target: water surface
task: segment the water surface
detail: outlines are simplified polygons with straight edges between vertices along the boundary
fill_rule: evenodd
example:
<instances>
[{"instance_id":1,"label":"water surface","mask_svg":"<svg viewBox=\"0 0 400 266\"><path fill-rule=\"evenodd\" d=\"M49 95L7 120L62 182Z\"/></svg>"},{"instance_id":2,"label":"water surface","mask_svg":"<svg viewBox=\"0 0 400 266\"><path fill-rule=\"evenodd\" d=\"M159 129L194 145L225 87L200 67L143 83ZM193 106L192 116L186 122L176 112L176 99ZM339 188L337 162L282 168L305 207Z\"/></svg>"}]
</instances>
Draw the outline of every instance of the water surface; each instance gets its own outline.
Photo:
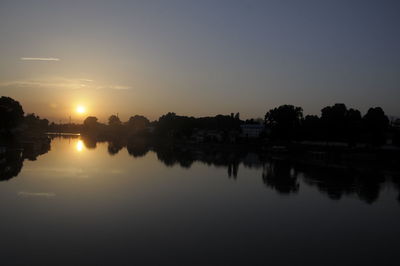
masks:
<instances>
[{"instance_id":1,"label":"water surface","mask_svg":"<svg viewBox=\"0 0 400 266\"><path fill-rule=\"evenodd\" d=\"M78 138L54 138L49 152L39 156L32 156L28 159L4 159L1 164L0 201L1 216L0 225L0 250L2 265L296 265L398 265L400 228L399 179L398 173L377 168L360 171L356 169L317 167L284 160L262 159L255 153L242 153L191 151L151 151L138 147L123 147L114 143L88 143Z\"/></svg>"}]
</instances>

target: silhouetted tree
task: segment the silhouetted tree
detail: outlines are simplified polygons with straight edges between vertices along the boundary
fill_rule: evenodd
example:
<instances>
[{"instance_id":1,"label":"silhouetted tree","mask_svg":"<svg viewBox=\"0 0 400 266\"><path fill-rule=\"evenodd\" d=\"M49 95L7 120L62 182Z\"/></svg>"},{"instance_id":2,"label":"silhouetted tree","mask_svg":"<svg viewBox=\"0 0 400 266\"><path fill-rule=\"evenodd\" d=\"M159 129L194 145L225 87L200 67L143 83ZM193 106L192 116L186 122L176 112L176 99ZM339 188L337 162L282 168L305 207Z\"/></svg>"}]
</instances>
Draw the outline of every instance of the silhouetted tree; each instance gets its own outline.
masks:
<instances>
[{"instance_id":1,"label":"silhouetted tree","mask_svg":"<svg viewBox=\"0 0 400 266\"><path fill-rule=\"evenodd\" d=\"M92 130L96 130L98 128L99 122L98 124L98 120L97 118L93 116L90 116L86 118L83 123L85 129L90 131Z\"/></svg>"},{"instance_id":2,"label":"silhouetted tree","mask_svg":"<svg viewBox=\"0 0 400 266\"><path fill-rule=\"evenodd\" d=\"M191 135L193 130L195 127L195 123L196 119L192 117L180 116L170 112L160 117L157 124L156 133L158 135L162 135L172 137L187 137Z\"/></svg>"},{"instance_id":3,"label":"silhouetted tree","mask_svg":"<svg viewBox=\"0 0 400 266\"><path fill-rule=\"evenodd\" d=\"M324 136L328 140L344 140L345 138L346 117L347 111L347 107L341 103L337 103L336 105L324 107L321 111L321 123L323 127Z\"/></svg>"},{"instance_id":4,"label":"silhouetted tree","mask_svg":"<svg viewBox=\"0 0 400 266\"><path fill-rule=\"evenodd\" d=\"M321 137L320 133L321 129L321 124L320 119L318 116L312 115L307 115L304 119L302 125L302 137L303 139L312 140L319 140Z\"/></svg>"},{"instance_id":5,"label":"silhouetted tree","mask_svg":"<svg viewBox=\"0 0 400 266\"><path fill-rule=\"evenodd\" d=\"M175 138L185 138L190 137L195 130L216 130L220 134L227 136L230 130L239 130L242 122L239 118L239 114L234 115L217 115L214 117L202 117L198 118L183 116L176 115L175 113L168 113L165 115L161 116L156 124L155 135L160 136L167 136Z\"/></svg>"},{"instance_id":6,"label":"silhouetted tree","mask_svg":"<svg viewBox=\"0 0 400 266\"><path fill-rule=\"evenodd\" d=\"M360 138L362 127L362 119L360 111L351 108L347 111L346 118L346 130L347 140L350 145L354 145L356 142L360 140Z\"/></svg>"},{"instance_id":7,"label":"silhouetted tree","mask_svg":"<svg viewBox=\"0 0 400 266\"><path fill-rule=\"evenodd\" d=\"M0 130L2 129L8 131L11 129L16 127L22 122L24 113L22 107L19 102L9 97L2 96L0 99Z\"/></svg>"},{"instance_id":8,"label":"silhouetted tree","mask_svg":"<svg viewBox=\"0 0 400 266\"><path fill-rule=\"evenodd\" d=\"M345 141L352 145L360 139L361 127L361 113L357 110L351 108L349 109L343 104L334 104L336 105L324 107L321 111L321 121L322 131L323 135L326 140L337 141Z\"/></svg>"},{"instance_id":9,"label":"silhouetted tree","mask_svg":"<svg viewBox=\"0 0 400 266\"><path fill-rule=\"evenodd\" d=\"M40 127L43 129L48 129L49 125L49 120L45 119L41 119L40 122Z\"/></svg>"},{"instance_id":10,"label":"silhouetted tree","mask_svg":"<svg viewBox=\"0 0 400 266\"><path fill-rule=\"evenodd\" d=\"M247 124L260 124L252 118L250 119L246 119L244 123Z\"/></svg>"},{"instance_id":11,"label":"silhouetted tree","mask_svg":"<svg viewBox=\"0 0 400 266\"><path fill-rule=\"evenodd\" d=\"M367 134L367 141L374 145L381 145L385 143L386 139L385 135L389 125L389 120L382 109L382 108L378 107L370 108L367 113L363 118L364 128Z\"/></svg>"},{"instance_id":12,"label":"silhouetted tree","mask_svg":"<svg viewBox=\"0 0 400 266\"><path fill-rule=\"evenodd\" d=\"M146 129L150 124L150 121L145 117L140 115L136 115L131 117L127 123L131 130L138 131L142 131Z\"/></svg>"},{"instance_id":13,"label":"silhouetted tree","mask_svg":"<svg viewBox=\"0 0 400 266\"><path fill-rule=\"evenodd\" d=\"M108 120L108 124L111 126L117 126L121 125L121 122L118 116L114 115L111 115Z\"/></svg>"},{"instance_id":14,"label":"silhouetted tree","mask_svg":"<svg viewBox=\"0 0 400 266\"><path fill-rule=\"evenodd\" d=\"M40 117L35 115L34 113L30 114L27 114L24 118L23 122L26 127L25 131L29 131L30 133L28 134L43 133L48 130L48 125L49 121L46 119L40 119Z\"/></svg>"},{"instance_id":15,"label":"silhouetted tree","mask_svg":"<svg viewBox=\"0 0 400 266\"><path fill-rule=\"evenodd\" d=\"M265 116L265 122L266 126L270 127L272 131L272 137L275 138L284 139L288 140L293 139L296 135L302 119L303 115L301 107L296 107L292 105L282 105L277 108L272 109L267 112Z\"/></svg>"},{"instance_id":16,"label":"silhouetted tree","mask_svg":"<svg viewBox=\"0 0 400 266\"><path fill-rule=\"evenodd\" d=\"M400 146L400 130L398 129L394 129L393 140L393 144L397 146Z\"/></svg>"}]
</instances>

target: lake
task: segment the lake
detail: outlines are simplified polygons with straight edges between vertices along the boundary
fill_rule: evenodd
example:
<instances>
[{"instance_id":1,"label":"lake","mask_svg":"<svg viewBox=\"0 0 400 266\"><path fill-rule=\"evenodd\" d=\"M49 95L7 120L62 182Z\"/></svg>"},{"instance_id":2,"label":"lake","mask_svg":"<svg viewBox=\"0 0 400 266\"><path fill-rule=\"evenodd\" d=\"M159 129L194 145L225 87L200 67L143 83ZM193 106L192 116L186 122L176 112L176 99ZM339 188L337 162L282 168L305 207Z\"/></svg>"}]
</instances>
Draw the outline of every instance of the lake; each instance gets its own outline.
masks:
<instances>
[{"instance_id":1,"label":"lake","mask_svg":"<svg viewBox=\"0 0 400 266\"><path fill-rule=\"evenodd\" d=\"M302 164L285 159L262 157L258 153L200 150L154 150L139 146L127 147L113 143L89 143L78 137L52 138L50 150L45 150L37 154L2 158L1 164L0 207L1 265L383 265L399 265L398 256L400 249L400 178L398 172L371 166L365 169Z\"/></svg>"}]
</instances>

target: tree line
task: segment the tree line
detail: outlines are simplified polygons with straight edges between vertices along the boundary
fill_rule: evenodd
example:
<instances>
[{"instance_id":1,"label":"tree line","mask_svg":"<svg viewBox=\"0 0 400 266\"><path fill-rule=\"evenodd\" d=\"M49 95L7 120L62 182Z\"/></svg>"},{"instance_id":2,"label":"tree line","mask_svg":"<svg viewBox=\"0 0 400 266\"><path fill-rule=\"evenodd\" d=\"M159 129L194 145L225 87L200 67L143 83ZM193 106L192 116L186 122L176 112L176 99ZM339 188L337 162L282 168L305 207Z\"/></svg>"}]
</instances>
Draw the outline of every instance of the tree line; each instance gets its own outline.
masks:
<instances>
[{"instance_id":1,"label":"tree line","mask_svg":"<svg viewBox=\"0 0 400 266\"><path fill-rule=\"evenodd\" d=\"M49 127L49 122L47 119L43 119L33 113L25 114L21 105L19 102L9 97L2 96L0 99L0 138L7 138L12 137L17 135L32 136L37 136L41 135L47 131Z\"/></svg>"},{"instance_id":2,"label":"tree line","mask_svg":"<svg viewBox=\"0 0 400 266\"><path fill-rule=\"evenodd\" d=\"M385 144L389 135L394 135L394 141L398 143L399 133L390 123L382 108L378 107L369 108L366 114L362 116L360 111L352 108L348 109L344 104L334 104L333 106L329 106L322 108L320 116L312 115L303 116L303 112L302 108L291 105L283 105L268 111L265 116L265 124L271 129L271 139L296 140L338 141L347 143L353 145L358 142L369 143L375 145L380 145Z\"/></svg>"},{"instance_id":3,"label":"tree line","mask_svg":"<svg viewBox=\"0 0 400 266\"><path fill-rule=\"evenodd\" d=\"M266 139L270 141L320 141L343 142L347 143L351 146L357 143L367 143L377 146L385 144L388 138L393 139L394 144L399 145L400 141L399 129L391 124L388 117L380 107L371 107L363 117L360 111L352 108L347 108L345 104L335 104L322 108L320 116L314 115L303 115L303 108L291 105L283 105L269 110L265 115L264 119L255 119L241 120L239 113L227 115L219 115L212 117L199 117L183 116L170 112L161 116L158 120L151 122L145 117L140 115L132 116L127 122L121 122L117 116L113 115L109 117L108 124L99 123L97 118L92 116L85 119L82 130L86 132L105 132L109 135L117 135L121 136L128 135L148 134L151 127L151 133L153 137L180 139L188 139L197 131L206 130L220 132L224 140L232 132L240 132L241 126L248 124L261 124L265 126L265 130L260 135L260 139Z\"/></svg>"},{"instance_id":4,"label":"tree line","mask_svg":"<svg viewBox=\"0 0 400 266\"><path fill-rule=\"evenodd\" d=\"M248 124L261 124L265 126L265 130L260 135L260 140L277 141L326 141L345 142L351 146L357 143L367 143L378 146L386 143L388 138L392 139L394 144L399 145L400 141L399 127L391 124L387 116L381 107L371 107L364 116L360 111L352 108L347 108L345 104L336 104L322 108L320 116L314 115L304 115L301 107L290 105L282 105L267 111L263 119L256 119L240 120L240 113L232 113L228 115L217 115L213 117L201 117L183 116L170 112L151 122L148 118L142 115L131 116L128 120L123 123L117 115L111 115L106 123L100 123L97 117L93 116L87 117L82 124L59 124L51 123L46 119L42 119L34 114L25 115L21 105L11 98L2 96L0 100L0 135L12 134L16 128L31 134L48 131L55 132L75 132L95 136L106 139L139 136L150 136L162 138L183 139L188 139L197 131L218 131L224 141L232 132L240 133L242 126Z\"/></svg>"}]
</instances>

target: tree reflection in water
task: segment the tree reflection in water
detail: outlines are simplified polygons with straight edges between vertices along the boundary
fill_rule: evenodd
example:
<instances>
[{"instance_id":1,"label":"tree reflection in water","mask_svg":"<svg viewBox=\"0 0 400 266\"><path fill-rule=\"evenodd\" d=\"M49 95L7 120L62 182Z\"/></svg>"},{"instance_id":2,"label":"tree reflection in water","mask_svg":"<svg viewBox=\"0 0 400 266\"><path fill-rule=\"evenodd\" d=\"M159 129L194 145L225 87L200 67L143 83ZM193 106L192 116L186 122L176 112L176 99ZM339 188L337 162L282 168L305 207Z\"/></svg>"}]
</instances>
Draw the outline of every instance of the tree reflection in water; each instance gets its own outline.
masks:
<instances>
[{"instance_id":1,"label":"tree reflection in water","mask_svg":"<svg viewBox=\"0 0 400 266\"><path fill-rule=\"evenodd\" d=\"M108 153L111 155L116 155L124 146L122 142L118 140L115 140L108 142Z\"/></svg>"},{"instance_id":2,"label":"tree reflection in water","mask_svg":"<svg viewBox=\"0 0 400 266\"><path fill-rule=\"evenodd\" d=\"M130 141L127 143L127 147L128 153L132 156L136 158L145 156L149 150L150 148L148 141L144 138L137 138L139 139L134 139Z\"/></svg>"},{"instance_id":3,"label":"tree reflection in water","mask_svg":"<svg viewBox=\"0 0 400 266\"><path fill-rule=\"evenodd\" d=\"M288 161L277 161L273 162L271 161L265 163L263 167L262 178L265 185L283 194L293 193L297 193L299 190L299 184L297 180L297 173L293 171L293 169Z\"/></svg>"},{"instance_id":4,"label":"tree reflection in water","mask_svg":"<svg viewBox=\"0 0 400 266\"><path fill-rule=\"evenodd\" d=\"M50 142L46 139L40 140L33 143L13 143L13 147L8 147L5 153L0 156L0 181L4 181L9 180L14 177L18 176L23 166L23 161L26 159L32 161L36 161L37 157L48 152L50 149Z\"/></svg>"},{"instance_id":5,"label":"tree reflection in water","mask_svg":"<svg viewBox=\"0 0 400 266\"><path fill-rule=\"evenodd\" d=\"M5 181L17 176L20 172L22 168L23 164L23 158L21 152L13 151L15 152L7 152L0 160L0 181Z\"/></svg>"},{"instance_id":6,"label":"tree reflection in water","mask_svg":"<svg viewBox=\"0 0 400 266\"><path fill-rule=\"evenodd\" d=\"M181 167L188 168L195 162L199 162L219 167L226 167L228 177L237 179L240 165L242 165L246 168L262 169L261 177L267 188L274 190L281 194L289 194L298 193L303 185L315 187L323 194L327 195L331 200L338 200L345 196L355 196L361 200L369 204L374 202L378 199L383 182L393 182L395 188L400 191L400 179L399 168L396 176L390 177L384 174L385 169L378 166L365 165L362 167L354 168L337 165L334 166L321 164L322 165L300 163L289 159L274 159L266 157L261 154L235 150L226 151L220 151L210 148L202 148L198 147L193 149L172 147L156 147L152 149L157 155L158 159L167 166L181 165Z\"/></svg>"},{"instance_id":7,"label":"tree reflection in water","mask_svg":"<svg viewBox=\"0 0 400 266\"><path fill-rule=\"evenodd\" d=\"M400 204L400 168L392 169L389 176L384 168L374 165L367 165L352 167L338 165L332 166L324 164L307 163L304 159L300 162L292 159L274 159L262 153L253 152L237 149L228 149L222 147L204 146L190 146L156 145L152 144L145 138L138 138L125 142L119 140L109 141L107 150L112 157L125 147L129 155L135 158L145 156L150 150L156 153L158 160L168 167L179 166L188 169L196 162L211 166L227 168L227 176L234 179L238 178L240 166L247 168L260 169L261 173L261 178L266 187L281 194L290 194L299 193L302 186L316 187L321 193L333 200L339 200L346 196L354 196L370 205L379 198L380 192L385 182L391 184L399 193L397 200ZM48 152L50 148L49 143L41 143L31 148L26 147L23 152L19 151L8 152L0 158L0 181L8 180L18 175L22 168L24 159L34 160L41 154ZM97 146L97 139L81 137L86 148L94 150Z\"/></svg>"}]
</instances>

